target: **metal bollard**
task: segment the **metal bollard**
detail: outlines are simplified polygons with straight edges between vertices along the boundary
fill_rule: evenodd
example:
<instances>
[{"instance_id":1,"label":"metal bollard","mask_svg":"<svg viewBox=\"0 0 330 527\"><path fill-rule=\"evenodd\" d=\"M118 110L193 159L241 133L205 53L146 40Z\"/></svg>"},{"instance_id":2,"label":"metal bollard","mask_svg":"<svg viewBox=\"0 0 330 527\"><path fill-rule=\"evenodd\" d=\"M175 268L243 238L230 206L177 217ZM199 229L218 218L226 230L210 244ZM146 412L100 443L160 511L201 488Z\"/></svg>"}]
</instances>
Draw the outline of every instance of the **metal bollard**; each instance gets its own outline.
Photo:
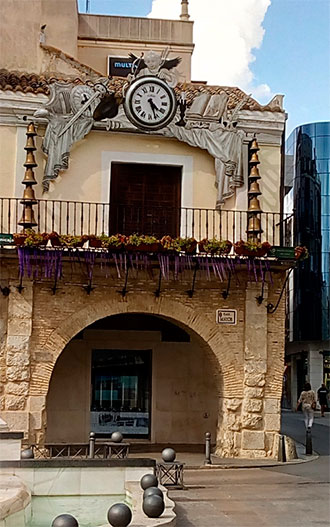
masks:
<instances>
[{"instance_id":1,"label":"metal bollard","mask_svg":"<svg viewBox=\"0 0 330 527\"><path fill-rule=\"evenodd\" d=\"M279 461L284 462L286 462L287 461L286 456L285 439L285 436L283 435L281 435L280 438L280 448L279 457Z\"/></svg>"},{"instance_id":2,"label":"metal bollard","mask_svg":"<svg viewBox=\"0 0 330 527\"><path fill-rule=\"evenodd\" d=\"M313 451L312 446L312 437L311 428L308 428L306 431L306 455L312 455Z\"/></svg>"},{"instance_id":3,"label":"metal bollard","mask_svg":"<svg viewBox=\"0 0 330 527\"><path fill-rule=\"evenodd\" d=\"M94 458L95 450L95 434L94 432L90 432L89 439L89 455L88 457L92 459Z\"/></svg>"},{"instance_id":4,"label":"metal bollard","mask_svg":"<svg viewBox=\"0 0 330 527\"><path fill-rule=\"evenodd\" d=\"M207 465L211 464L211 434L210 432L206 432L205 437L205 463L203 464Z\"/></svg>"}]
</instances>

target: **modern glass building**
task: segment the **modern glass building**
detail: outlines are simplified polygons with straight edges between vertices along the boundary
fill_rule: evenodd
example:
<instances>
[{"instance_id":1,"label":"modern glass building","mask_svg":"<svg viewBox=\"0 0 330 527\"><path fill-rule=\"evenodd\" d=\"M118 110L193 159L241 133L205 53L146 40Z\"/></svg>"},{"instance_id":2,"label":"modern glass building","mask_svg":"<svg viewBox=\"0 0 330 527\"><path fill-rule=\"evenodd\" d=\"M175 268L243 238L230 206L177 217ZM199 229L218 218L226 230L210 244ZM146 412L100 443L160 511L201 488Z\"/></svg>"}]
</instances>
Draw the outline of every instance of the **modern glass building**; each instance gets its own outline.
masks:
<instances>
[{"instance_id":1,"label":"modern glass building","mask_svg":"<svg viewBox=\"0 0 330 527\"><path fill-rule=\"evenodd\" d=\"M287 300L287 335L286 358L289 365L291 400L293 405L305 381L309 381L315 391L324 381L330 388L330 211L330 121L301 125L291 133L286 143L286 155L284 211L294 213L292 224L288 226L288 234L295 246L302 245L309 249L309 258L300 263L291 275Z\"/></svg>"}]
</instances>

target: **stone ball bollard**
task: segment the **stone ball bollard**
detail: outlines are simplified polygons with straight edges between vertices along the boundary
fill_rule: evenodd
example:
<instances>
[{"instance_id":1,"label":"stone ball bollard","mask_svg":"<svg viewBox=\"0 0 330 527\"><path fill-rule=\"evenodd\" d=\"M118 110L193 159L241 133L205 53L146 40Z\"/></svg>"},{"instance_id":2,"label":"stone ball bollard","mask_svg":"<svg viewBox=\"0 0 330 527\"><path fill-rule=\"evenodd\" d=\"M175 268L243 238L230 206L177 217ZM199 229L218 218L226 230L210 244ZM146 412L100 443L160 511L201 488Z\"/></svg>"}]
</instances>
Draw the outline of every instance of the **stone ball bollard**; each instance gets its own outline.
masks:
<instances>
[{"instance_id":1,"label":"stone ball bollard","mask_svg":"<svg viewBox=\"0 0 330 527\"><path fill-rule=\"evenodd\" d=\"M156 495L160 496L163 500L163 494L161 490L157 487L148 487L148 488L144 490L143 496L143 500L144 499L152 495Z\"/></svg>"},{"instance_id":2,"label":"stone ball bollard","mask_svg":"<svg viewBox=\"0 0 330 527\"><path fill-rule=\"evenodd\" d=\"M140 485L143 490L145 490L150 487L157 487L158 485L158 481L156 477L152 474L147 474L143 476L140 481Z\"/></svg>"},{"instance_id":3,"label":"stone ball bollard","mask_svg":"<svg viewBox=\"0 0 330 527\"><path fill-rule=\"evenodd\" d=\"M122 503L117 503L110 507L107 514L108 521L112 527L127 527L132 519L132 513L130 508L126 504Z\"/></svg>"},{"instance_id":4,"label":"stone ball bollard","mask_svg":"<svg viewBox=\"0 0 330 527\"><path fill-rule=\"evenodd\" d=\"M111 441L117 443L118 443L122 442L123 438L123 436L120 431L116 431L112 433L111 437Z\"/></svg>"},{"instance_id":5,"label":"stone ball bollard","mask_svg":"<svg viewBox=\"0 0 330 527\"><path fill-rule=\"evenodd\" d=\"M148 517L153 518L158 518L164 512L165 506L164 501L160 496L156 495L152 495L147 497L143 500L143 502L142 507L143 511Z\"/></svg>"},{"instance_id":6,"label":"stone ball bollard","mask_svg":"<svg viewBox=\"0 0 330 527\"><path fill-rule=\"evenodd\" d=\"M21 459L34 459L34 453L32 447L25 449L21 451Z\"/></svg>"},{"instance_id":7,"label":"stone ball bollard","mask_svg":"<svg viewBox=\"0 0 330 527\"><path fill-rule=\"evenodd\" d=\"M162 452L162 458L164 462L174 462L174 461L176 457L176 453L174 449L167 447L169 448L165 448Z\"/></svg>"},{"instance_id":8,"label":"stone ball bollard","mask_svg":"<svg viewBox=\"0 0 330 527\"><path fill-rule=\"evenodd\" d=\"M72 515L68 514L62 514L58 516L53 520L51 527L79 527L78 522Z\"/></svg>"}]
</instances>

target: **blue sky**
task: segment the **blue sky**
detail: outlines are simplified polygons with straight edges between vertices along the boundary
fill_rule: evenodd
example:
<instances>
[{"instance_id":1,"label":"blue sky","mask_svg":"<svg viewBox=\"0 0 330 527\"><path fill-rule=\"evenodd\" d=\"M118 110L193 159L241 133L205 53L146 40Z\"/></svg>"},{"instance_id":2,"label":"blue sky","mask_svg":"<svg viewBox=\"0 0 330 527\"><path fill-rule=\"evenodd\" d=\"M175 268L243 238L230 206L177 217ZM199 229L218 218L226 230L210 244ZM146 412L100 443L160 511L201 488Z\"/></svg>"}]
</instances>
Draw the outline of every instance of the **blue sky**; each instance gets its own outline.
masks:
<instances>
[{"instance_id":1,"label":"blue sky","mask_svg":"<svg viewBox=\"0 0 330 527\"><path fill-rule=\"evenodd\" d=\"M254 96L263 104L269 101L273 94L280 93L285 95L284 106L289 115L287 126L287 133L300 124L316 121L330 120L330 0L231 0L230 4L227 0L190 0L190 12L195 15L195 51L193 58L193 78L200 79L206 75L198 69L198 48L207 42L210 50L220 47L220 55L216 49L221 65L221 72L216 80L217 84L237 85ZM228 50L221 55L221 42L216 46L216 32L212 32L208 40L204 36L202 27L199 29L200 18L205 17L205 6L206 2L214 10L218 9L219 20L226 18L226 9L233 7L240 8L241 16L235 12L235 23L246 35L247 47L245 51L246 63L243 68L241 57L237 56L237 75L229 71L228 63L224 60ZM178 18L180 10L180 0L155 0L153 5L152 0L89 0L90 13L135 16L147 16L154 6L154 16L161 14L164 18ZM255 22L247 16L249 4L255 9ZM80 12L85 12L86 0L78 0ZM235 65L235 53L232 53L230 66ZM199 17L196 13L203 5L204 12ZM229 15L226 21L226 30L230 21ZM253 33L257 36L254 40ZM262 39L262 27L264 32Z\"/></svg>"}]
</instances>

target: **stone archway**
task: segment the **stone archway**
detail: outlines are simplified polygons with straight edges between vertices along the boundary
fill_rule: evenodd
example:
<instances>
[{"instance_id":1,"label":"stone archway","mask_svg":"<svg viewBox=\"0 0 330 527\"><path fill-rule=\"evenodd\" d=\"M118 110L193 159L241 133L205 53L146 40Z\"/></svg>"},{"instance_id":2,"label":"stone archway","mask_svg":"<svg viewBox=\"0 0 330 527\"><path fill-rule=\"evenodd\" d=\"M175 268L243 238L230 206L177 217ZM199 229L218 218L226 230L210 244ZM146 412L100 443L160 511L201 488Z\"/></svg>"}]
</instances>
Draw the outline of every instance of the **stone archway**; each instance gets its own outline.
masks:
<instances>
[{"instance_id":1,"label":"stone archway","mask_svg":"<svg viewBox=\"0 0 330 527\"><path fill-rule=\"evenodd\" d=\"M143 313L154 314L165 318L193 333L198 340L201 347L212 365L212 371L216 378L218 403L219 407L218 415L219 429L221 429L223 395L231 388L231 381L227 386L222 374L222 369L233 371L233 366L229 354L223 351L230 350L231 345L229 340L211 318L201 310L196 310L186 303L166 298L157 299L149 294L141 294L138 298L134 295L128 297L124 300L116 298L111 300L103 298L84 306L80 309L72 312L70 317L65 317L52 332L42 348L50 360L43 362L35 363L32 368L30 386L30 407L39 409L39 416L40 428L33 437L42 443L45 439L46 417L46 399L50 381L55 365L63 350L75 335L94 322L105 317L122 313Z\"/></svg>"},{"instance_id":2,"label":"stone archway","mask_svg":"<svg viewBox=\"0 0 330 527\"><path fill-rule=\"evenodd\" d=\"M216 379L216 365L209 360L199 338L192 332L188 332L163 317L141 313L128 313L106 317L87 327L65 347L55 364L46 400L47 426L45 443L83 443L88 441L90 430L105 438L118 429L128 437L134 437L134 441L148 441L152 444L200 445L204 442L205 433L210 432L215 440L218 417L218 394L221 381Z\"/></svg>"},{"instance_id":3,"label":"stone archway","mask_svg":"<svg viewBox=\"0 0 330 527\"><path fill-rule=\"evenodd\" d=\"M209 316L183 303L163 298L158 301L148 295L141 295L138 302L136 298L129 297L124 301L118 300L117 302L105 300L101 302L86 305L81 309L74 312L60 323L50 335L43 347L44 351L49 353L49 361L35 364L31 374L30 395L47 395L50 380L55 363L65 347L76 334L94 322L107 316L116 315L123 313L147 313L161 316L181 325L197 335L214 367L215 374L219 375L223 368L230 363L228 355L221 353L221 349L230 349L230 340L222 334L221 330ZM226 382L223 378L223 392L226 391Z\"/></svg>"}]
</instances>

